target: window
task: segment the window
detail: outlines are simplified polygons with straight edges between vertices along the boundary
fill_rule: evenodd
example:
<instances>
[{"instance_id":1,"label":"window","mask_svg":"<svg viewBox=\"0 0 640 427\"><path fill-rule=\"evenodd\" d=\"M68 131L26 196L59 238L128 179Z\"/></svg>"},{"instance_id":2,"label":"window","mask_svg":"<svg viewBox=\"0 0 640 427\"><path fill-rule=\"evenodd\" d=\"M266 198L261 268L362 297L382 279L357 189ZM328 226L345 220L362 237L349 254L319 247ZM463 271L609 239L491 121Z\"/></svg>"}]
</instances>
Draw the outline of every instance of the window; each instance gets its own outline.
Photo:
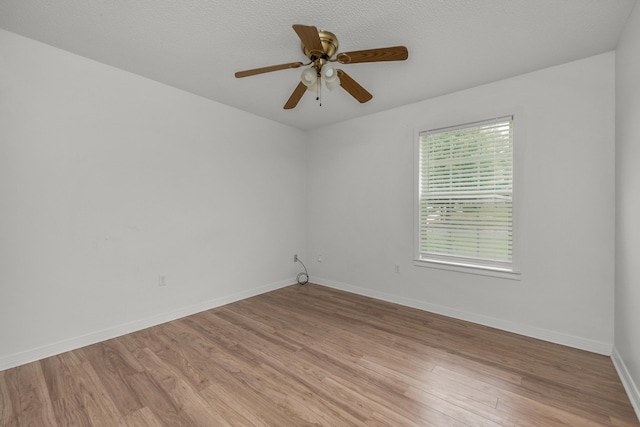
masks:
<instances>
[{"instance_id":1,"label":"window","mask_svg":"<svg viewBox=\"0 0 640 427\"><path fill-rule=\"evenodd\" d=\"M476 267L501 272L513 272L513 120L511 116L447 128L419 132L418 166L417 262L428 262L463 267Z\"/></svg>"}]
</instances>

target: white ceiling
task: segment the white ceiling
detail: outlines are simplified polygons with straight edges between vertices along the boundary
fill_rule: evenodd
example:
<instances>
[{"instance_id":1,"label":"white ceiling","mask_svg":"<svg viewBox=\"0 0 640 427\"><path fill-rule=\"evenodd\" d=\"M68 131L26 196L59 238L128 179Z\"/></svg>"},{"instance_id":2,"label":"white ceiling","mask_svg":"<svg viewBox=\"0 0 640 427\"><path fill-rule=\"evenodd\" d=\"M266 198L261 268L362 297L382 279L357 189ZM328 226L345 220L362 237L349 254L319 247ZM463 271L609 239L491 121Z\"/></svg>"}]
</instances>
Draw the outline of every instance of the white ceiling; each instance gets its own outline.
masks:
<instances>
[{"instance_id":1,"label":"white ceiling","mask_svg":"<svg viewBox=\"0 0 640 427\"><path fill-rule=\"evenodd\" d=\"M300 129L310 129L601 53L615 49L621 31L636 0L327 0L321 1L269 0L0 0L0 27L7 30L98 61ZM375 96L369 103L360 104L341 88L323 92L323 106L319 107L313 94L307 93L294 110L282 110L283 106L298 82L302 68L280 71L239 79L234 78L234 71L305 60L292 24L312 25L336 33L340 43L340 52L398 45L408 46L409 60L402 62L353 64L340 66Z\"/></svg>"}]
</instances>

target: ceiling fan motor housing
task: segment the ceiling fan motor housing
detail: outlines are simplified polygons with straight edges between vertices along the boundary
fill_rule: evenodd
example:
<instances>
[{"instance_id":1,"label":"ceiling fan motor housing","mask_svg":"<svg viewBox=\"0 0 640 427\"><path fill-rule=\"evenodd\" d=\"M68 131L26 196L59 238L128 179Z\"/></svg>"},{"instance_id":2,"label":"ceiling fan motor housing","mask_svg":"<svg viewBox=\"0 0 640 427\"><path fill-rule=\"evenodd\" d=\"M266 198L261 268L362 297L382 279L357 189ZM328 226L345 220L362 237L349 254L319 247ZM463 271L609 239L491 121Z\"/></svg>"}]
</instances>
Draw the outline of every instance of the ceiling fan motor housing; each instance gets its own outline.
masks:
<instances>
[{"instance_id":1,"label":"ceiling fan motor housing","mask_svg":"<svg viewBox=\"0 0 640 427\"><path fill-rule=\"evenodd\" d=\"M323 30L318 32L321 41L324 54L322 55L323 59L329 59L337 52L339 45L337 37L332 33L328 31ZM319 59L315 52L311 52L304 44L301 44L301 48L303 52L308 58L312 60Z\"/></svg>"}]
</instances>

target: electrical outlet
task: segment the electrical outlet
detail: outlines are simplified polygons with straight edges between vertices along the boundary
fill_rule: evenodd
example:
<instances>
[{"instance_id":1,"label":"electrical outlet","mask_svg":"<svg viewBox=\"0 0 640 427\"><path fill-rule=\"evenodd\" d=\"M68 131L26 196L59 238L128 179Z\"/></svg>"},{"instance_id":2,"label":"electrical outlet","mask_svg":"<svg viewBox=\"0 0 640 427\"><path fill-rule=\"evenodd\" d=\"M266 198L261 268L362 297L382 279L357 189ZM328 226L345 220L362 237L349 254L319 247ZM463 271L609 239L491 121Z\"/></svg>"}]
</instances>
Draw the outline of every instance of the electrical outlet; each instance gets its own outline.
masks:
<instances>
[{"instance_id":1,"label":"electrical outlet","mask_svg":"<svg viewBox=\"0 0 640 427\"><path fill-rule=\"evenodd\" d=\"M160 277L159 275L158 284L160 286L166 286L167 284L166 276L162 275Z\"/></svg>"},{"instance_id":2,"label":"electrical outlet","mask_svg":"<svg viewBox=\"0 0 640 427\"><path fill-rule=\"evenodd\" d=\"M298 256L299 255L295 254L294 253L293 260L294 263L298 261Z\"/></svg>"},{"instance_id":3,"label":"electrical outlet","mask_svg":"<svg viewBox=\"0 0 640 427\"><path fill-rule=\"evenodd\" d=\"M394 268L394 272L396 273L400 273L400 266L397 264L395 264Z\"/></svg>"},{"instance_id":4,"label":"electrical outlet","mask_svg":"<svg viewBox=\"0 0 640 427\"><path fill-rule=\"evenodd\" d=\"M317 262L321 263L322 261L322 255L319 255L317 259Z\"/></svg>"}]
</instances>

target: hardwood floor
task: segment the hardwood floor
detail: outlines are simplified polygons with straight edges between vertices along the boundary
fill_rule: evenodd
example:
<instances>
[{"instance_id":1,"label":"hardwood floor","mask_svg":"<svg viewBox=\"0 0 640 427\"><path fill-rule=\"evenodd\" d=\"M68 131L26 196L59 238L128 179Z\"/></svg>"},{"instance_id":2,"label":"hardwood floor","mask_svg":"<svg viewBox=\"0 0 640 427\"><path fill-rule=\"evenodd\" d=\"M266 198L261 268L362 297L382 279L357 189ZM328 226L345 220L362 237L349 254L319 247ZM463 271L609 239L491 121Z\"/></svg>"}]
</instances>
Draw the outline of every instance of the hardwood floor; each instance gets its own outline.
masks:
<instances>
[{"instance_id":1,"label":"hardwood floor","mask_svg":"<svg viewBox=\"0 0 640 427\"><path fill-rule=\"evenodd\" d=\"M0 425L8 426L350 426L640 426L609 357L605 357L307 283L305 286L295 285L101 343L0 372Z\"/></svg>"}]
</instances>

